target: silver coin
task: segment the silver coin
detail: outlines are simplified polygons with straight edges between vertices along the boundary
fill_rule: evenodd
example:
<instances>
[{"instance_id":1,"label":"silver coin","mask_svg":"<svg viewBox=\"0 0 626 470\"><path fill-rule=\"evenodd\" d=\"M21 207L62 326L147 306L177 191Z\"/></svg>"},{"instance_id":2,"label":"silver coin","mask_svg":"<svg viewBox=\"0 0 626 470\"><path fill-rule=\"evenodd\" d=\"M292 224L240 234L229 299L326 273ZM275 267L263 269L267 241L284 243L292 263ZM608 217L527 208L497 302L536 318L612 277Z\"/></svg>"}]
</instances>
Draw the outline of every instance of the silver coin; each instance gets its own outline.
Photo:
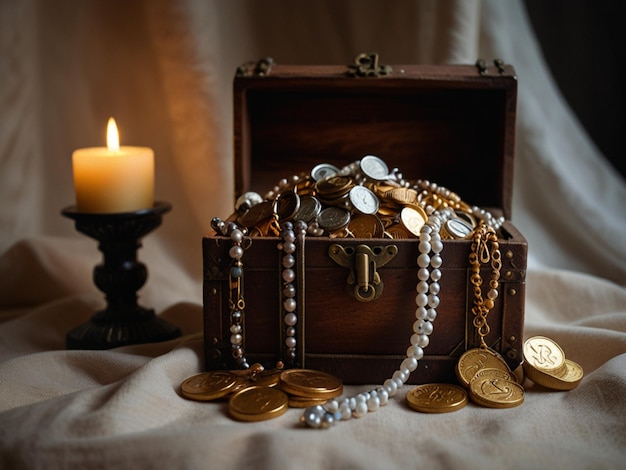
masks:
<instances>
[{"instance_id":1,"label":"silver coin","mask_svg":"<svg viewBox=\"0 0 626 470\"><path fill-rule=\"evenodd\" d=\"M235 209L238 210L245 204L245 208L248 209L253 206L262 202L263 202L263 197L259 194L255 192L245 192L237 199L235 205Z\"/></svg>"},{"instance_id":2,"label":"silver coin","mask_svg":"<svg viewBox=\"0 0 626 470\"><path fill-rule=\"evenodd\" d=\"M311 176L315 182L325 178L335 175L339 173L339 168L331 164L326 163L322 163L315 166L311 171Z\"/></svg>"},{"instance_id":3,"label":"silver coin","mask_svg":"<svg viewBox=\"0 0 626 470\"><path fill-rule=\"evenodd\" d=\"M321 211L322 205L320 201L316 198L312 196L304 196L300 198L300 207L298 211L293 215L293 220L300 220L308 223L317 217Z\"/></svg>"},{"instance_id":4,"label":"silver coin","mask_svg":"<svg viewBox=\"0 0 626 470\"><path fill-rule=\"evenodd\" d=\"M383 181L389 179L389 171L388 167L384 161L378 157L373 155L367 155L362 158L360 163L361 171L367 178L379 181Z\"/></svg>"},{"instance_id":5,"label":"silver coin","mask_svg":"<svg viewBox=\"0 0 626 470\"><path fill-rule=\"evenodd\" d=\"M317 221L320 227L330 232L334 232L346 226L350 220L350 216L349 212L338 207L328 207L320 212L317 218Z\"/></svg>"},{"instance_id":6,"label":"silver coin","mask_svg":"<svg viewBox=\"0 0 626 470\"><path fill-rule=\"evenodd\" d=\"M463 239L468 237L471 233L473 229L469 222L463 219L457 218L452 218L446 222L446 229L451 236L456 239Z\"/></svg>"},{"instance_id":7,"label":"silver coin","mask_svg":"<svg viewBox=\"0 0 626 470\"><path fill-rule=\"evenodd\" d=\"M363 214L371 215L376 214L379 208L379 201L376 195L369 189L363 186L358 185L351 188L349 195L350 201L356 210Z\"/></svg>"}]
</instances>

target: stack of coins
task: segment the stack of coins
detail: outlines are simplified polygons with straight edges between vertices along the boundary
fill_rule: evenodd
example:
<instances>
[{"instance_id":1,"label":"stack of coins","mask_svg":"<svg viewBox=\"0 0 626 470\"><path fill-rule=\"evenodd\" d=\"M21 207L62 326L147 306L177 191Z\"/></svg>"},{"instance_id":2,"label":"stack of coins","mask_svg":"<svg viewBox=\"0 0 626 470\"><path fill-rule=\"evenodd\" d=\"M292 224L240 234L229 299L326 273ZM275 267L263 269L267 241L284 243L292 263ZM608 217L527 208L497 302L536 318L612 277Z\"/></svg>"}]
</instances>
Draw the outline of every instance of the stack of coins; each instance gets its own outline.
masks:
<instances>
[{"instance_id":1,"label":"stack of coins","mask_svg":"<svg viewBox=\"0 0 626 470\"><path fill-rule=\"evenodd\" d=\"M478 348L469 350L462 355L457 364L456 373L458 379L462 386L466 388L472 401L481 406L492 408L512 408L522 404L525 396L524 388L518 382L518 378L510 369L502 357L495 351L485 348Z\"/></svg>"},{"instance_id":2,"label":"stack of coins","mask_svg":"<svg viewBox=\"0 0 626 470\"><path fill-rule=\"evenodd\" d=\"M568 391L577 387L583 378L583 370L580 365L566 358L565 354L559 345L551 339L541 336L533 336L525 341L523 349L524 355L524 364L523 366L526 377L535 383L549 389L563 391Z\"/></svg>"},{"instance_id":3,"label":"stack of coins","mask_svg":"<svg viewBox=\"0 0 626 470\"><path fill-rule=\"evenodd\" d=\"M324 372L307 369L292 369L284 370L278 369L265 371L255 363L250 370L240 371L211 371L195 375L182 382L180 389L181 395L185 398L196 401L207 401L228 400L229 414L233 419L250 422L271 419L282 415L290 407L302 408L323 403L342 394L343 388L341 380Z\"/></svg>"}]
</instances>

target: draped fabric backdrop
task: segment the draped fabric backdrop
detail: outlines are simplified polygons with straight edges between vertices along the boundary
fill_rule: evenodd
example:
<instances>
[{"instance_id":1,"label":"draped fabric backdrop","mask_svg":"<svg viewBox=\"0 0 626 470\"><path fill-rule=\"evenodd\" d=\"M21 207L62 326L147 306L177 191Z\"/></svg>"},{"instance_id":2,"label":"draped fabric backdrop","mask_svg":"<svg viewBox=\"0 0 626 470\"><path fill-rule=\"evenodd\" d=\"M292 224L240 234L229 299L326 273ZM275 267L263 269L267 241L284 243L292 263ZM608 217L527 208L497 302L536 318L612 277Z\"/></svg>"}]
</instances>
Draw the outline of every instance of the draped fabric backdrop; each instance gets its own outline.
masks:
<instances>
[{"instance_id":1,"label":"draped fabric backdrop","mask_svg":"<svg viewBox=\"0 0 626 470\"><path fill-rule=\"evenodd\" d=\"M391 0L256 1L248 0L93 0L81 1L7 0L0 3L0 464L2 468L146 467L226 468L249 465L271 468L404 468L408 467L455 468L497 467L524 468L616 468L626 457L626 183L612 169L569 108L550 75L521 0ZM403 392L383 410L321 432L299 430L297 410L270 422L245 425L230 421L221 405L190 403L176 394L181 380L201 370L202 235L209 231L212 216L229 216L233 205L232 78L238 64L268 56L283 64L348 64L357 53L375 50L386 64L467 63L498 58L515 66L519 80L513 221L529 241L526 335L541 334L557 339L569 356L584 366L586 375L581 387L569 393L550 393L530 387L525 405L512 410L487 410L472 406L450 415L427 416L411 413L403 404ZM70 155L75 148L104 145L107 117L116 117L123 145L151 146L156 154L156 198L173 204L160 229L145 238L138 257L148 266L150 279L140 293L140 301L183 329L182 340L95 352L64 350L64 332L87 319L104 301L91 280L93 267L102 259L94 241L76 233L72 222L60 216L60 209L74 203Z\"/></svg>"}]
</instances>

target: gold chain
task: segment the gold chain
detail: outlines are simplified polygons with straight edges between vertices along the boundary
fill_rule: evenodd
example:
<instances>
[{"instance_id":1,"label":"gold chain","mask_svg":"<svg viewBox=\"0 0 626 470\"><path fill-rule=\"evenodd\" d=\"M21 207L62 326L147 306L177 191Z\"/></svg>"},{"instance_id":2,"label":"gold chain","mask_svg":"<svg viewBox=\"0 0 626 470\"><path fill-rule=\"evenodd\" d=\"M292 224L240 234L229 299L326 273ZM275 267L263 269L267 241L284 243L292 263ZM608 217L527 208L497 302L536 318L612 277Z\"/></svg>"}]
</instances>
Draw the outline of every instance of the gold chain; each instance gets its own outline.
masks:
<instances>
[{"instance_id":1,"label":"gold chain","mask_svg":"<svg viewBox=\"0 0 626 470\"><path fill-rule=\"evenodd\" d=\"M501 267L502 266L498 240L494 230L490 227L483 223L475 230L469 258L472 273L470 277L470 281L473 287L474 303L472 310L474 317L473 323L480 338L480 347L484 349L488 348L484 338L489 334L490 328L487 322L487 317L489 313L494 306L494 302L498 295L498 290ZM491 279L489 282L489 289L487 292L486 299L483 299L482 292L482 285L483 281L480 272L481 264L486 264L491 263Z\"/></svg>"}]
</instances>

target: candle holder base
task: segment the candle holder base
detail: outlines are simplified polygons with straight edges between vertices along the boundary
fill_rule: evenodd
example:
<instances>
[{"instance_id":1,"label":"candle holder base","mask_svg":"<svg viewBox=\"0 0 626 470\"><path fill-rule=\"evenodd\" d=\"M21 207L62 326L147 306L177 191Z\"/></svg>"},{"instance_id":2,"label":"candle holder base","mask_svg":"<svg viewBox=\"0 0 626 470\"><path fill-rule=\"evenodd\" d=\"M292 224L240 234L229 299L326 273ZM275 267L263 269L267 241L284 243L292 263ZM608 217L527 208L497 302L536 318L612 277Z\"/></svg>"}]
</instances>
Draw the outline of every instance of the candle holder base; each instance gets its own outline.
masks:
<instances>
[{"instance_id":1,"label":"candle holder base","mask_svg":"<svg viewBox=\"0 0 626 470\"><path fill-rule=\"evenodd\" d=\"M137 251L142 237L160 226L163 214L171 210L171 204L157 201L152 208L133 212L96 214L79 212L72 206L62 210L62 215L75 221L76 230L99 241L98 249L103 253L103 263L96 266L93 273L94 284L106 295L107 307L103 310L96 312L88 322L73 329L66 335L66 345L68 349L108 349L127 345L170 340L181 336L181 329L155 315L154 310L138 306L136 292L143 286L147 279L147 267L142 263L137 261Z\"/></svg>"}]
</instances>

